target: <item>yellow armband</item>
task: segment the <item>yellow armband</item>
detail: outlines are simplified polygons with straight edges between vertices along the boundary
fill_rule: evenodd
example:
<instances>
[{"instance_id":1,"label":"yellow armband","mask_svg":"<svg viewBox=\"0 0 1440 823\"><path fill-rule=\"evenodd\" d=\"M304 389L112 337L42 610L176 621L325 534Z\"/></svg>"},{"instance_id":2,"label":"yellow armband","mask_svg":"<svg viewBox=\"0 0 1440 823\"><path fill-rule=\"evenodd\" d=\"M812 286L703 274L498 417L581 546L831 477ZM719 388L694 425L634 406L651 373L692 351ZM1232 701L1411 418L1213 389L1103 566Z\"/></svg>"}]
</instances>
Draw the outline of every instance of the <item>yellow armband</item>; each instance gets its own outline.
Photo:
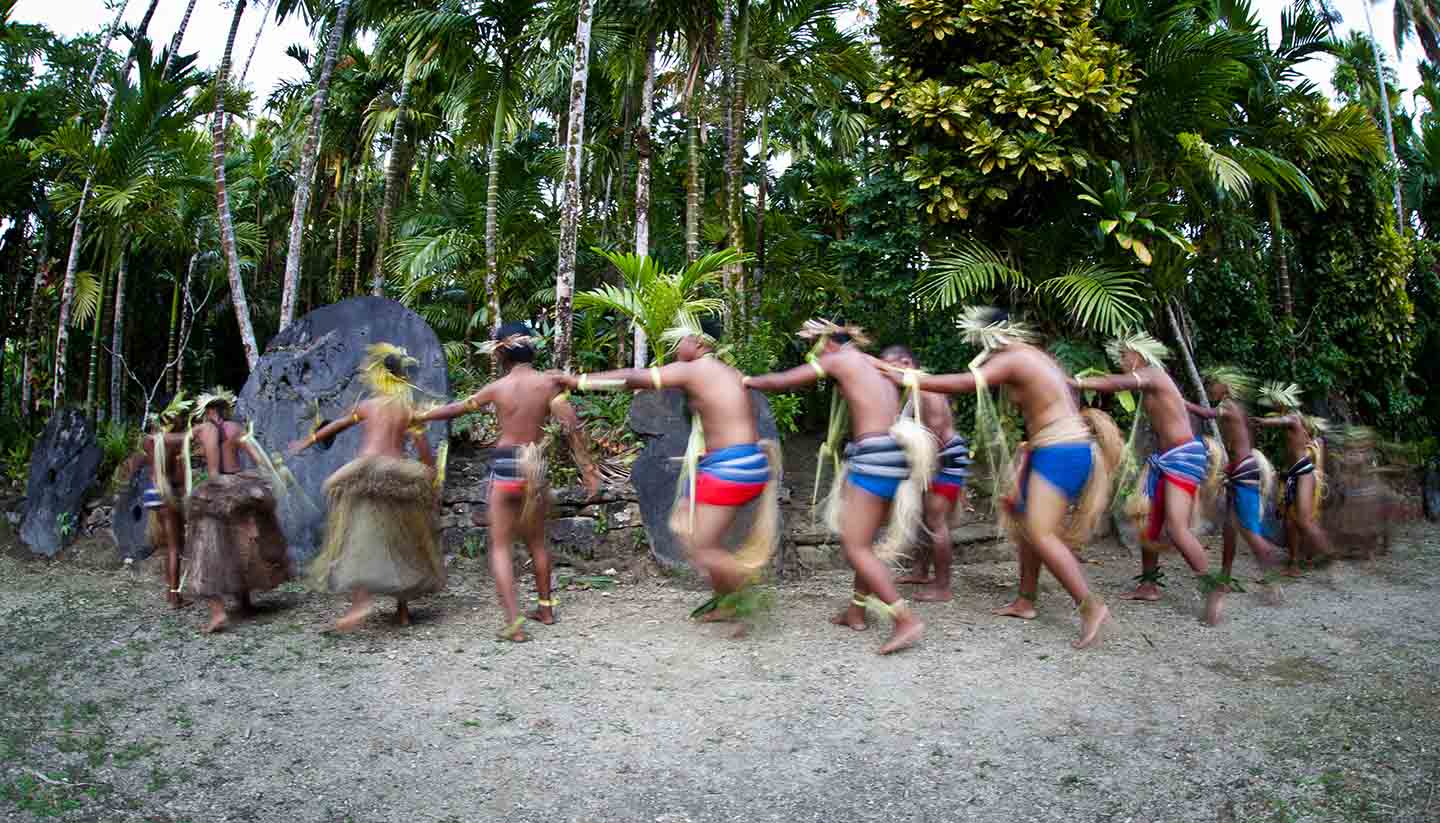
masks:
<instances>
[{"instance_id":1,"label":"yellow armband","mask_svg":"<svg viewBox=\"0 0 1440 823\"><path fill-rule=\"evenodd\" d=\"M818 358L812 354L806 356L806 361L815 371L819 379L824 379L828 377L827 373L819 362Z\"/></svg>"},{"instance_id":2,"label":"yellow armband","mask_svg":"<svg viewBox=\"0 0 1440 823\"><path fill-rule=\"evenodd\" d=\"M650 375L655 389L659 390L663 388L663 384L659 368L653 365L649 370Z\"/></svg>"}]
</instances>

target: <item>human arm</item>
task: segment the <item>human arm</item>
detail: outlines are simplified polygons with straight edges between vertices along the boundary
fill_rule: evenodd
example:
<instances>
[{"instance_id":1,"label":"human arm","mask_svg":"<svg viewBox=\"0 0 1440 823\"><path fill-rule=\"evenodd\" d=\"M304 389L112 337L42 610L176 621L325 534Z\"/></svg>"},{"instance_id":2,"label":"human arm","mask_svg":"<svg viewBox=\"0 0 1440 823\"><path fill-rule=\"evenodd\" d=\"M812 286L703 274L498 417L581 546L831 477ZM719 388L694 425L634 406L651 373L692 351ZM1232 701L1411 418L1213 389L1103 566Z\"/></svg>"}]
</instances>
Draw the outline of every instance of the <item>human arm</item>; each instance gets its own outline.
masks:
<instances>
[{"instance_id":1,"label":"human arm","mask_svg":"<svg viewBox=\"0 0 1440 823\"><path fill-rule=\"evenodd\" d=\"M292 442L289 448L290 454L294 455L319 442L328 440L363 420L362 405L356 405L350 415L330 422L313 433L308 438Z\"/></svg>"},{"instance_id":2,"label":"human arm","mask_svg":"<svg viewBox=\"0 0 1440 823\"><path fill-rule=\"evenodd\" d=\"M429 445L423 425L417 425L409 430L409 436L416 449L419 460L425 465L433 470L436 469L436 464L434 454Z\"/></svg>"},{"instance_id":3,"label":"human arm","mask_svg":"<svg viewBox=\"0 0 1440 823\"><path fill-rule=\"evenodd\" d=\"M1252 416L1250 419L1252 424L1258 427L1265 428L1284 428L1294 425L1294 415L1283 415L1264 417L1256 417Z\"/></svg>"},{"instance_id":4,"label":"human arm","mask_svg":"<svg viewBox=\"0 0 1440 823\"><path fill-rule=\"evenodd\" d=\"M430 409L414 417L416 423L426 423L434 421L449 420L467 413L477 412L494 401L493 383L483 387L478 391L463 400L456 401Z\"/></svg>"},{"instance_id":5,"label":"human arm","mask_svg":"<svg viewBox=\"0 0 1440 823\"><path fill-rule=\"evenodd\" d=\"M599 492L600 480L598 472L590 453L589 442L577 413L566 397L562 394L553 399L550 404L551 413L566 434L574 457L581 470L589 496L594 498Z\"/></svg>"},{"instance_id":6,"label":"human arm","mask_svg":"<svg viewBox=\"0 0 1440 823\"><path fill-rule=\"evenodd\" d=\"M583 374L576 376L567 376L563 383L571 389L582 391L597 391L621 389L648 390L679 386L684 377L685 365L678 362L661 367L651 367L647 369L630 368Z\"/></svg>"},{"instance_id":7,"label":"human arm","mask_svg":"<svg viewBox=\"0 0 1440 823\"><path fill-rule=\"evenodd\" d=\"M1190 413L1203 419L1212 420L1220 417L1220 412L1217 408L1201 406L1186 400L1185 405Z\"/></svg>"},{"instance_id":8,"label":"human arm","mask_svg":"<svg viewBox=\"0 0 1440 823\"><path fill-rule=\"evenodd\" d=\"M765 392L783 391L815 384L823 377L827 376L822 358L809 359L805 364L785 371L744 378L743 382L746 387Z\"/></svg>"},{"instance_id":9,"label":"human arm","mask_svg":"<svg viewBox=\"0 0 1440 823\"><path fill-rule=\"evenodd\" d=\"M1093 391L1104 394L1112 394L1124 391L1144 391L1146 383L1142 375L1137 371L1125 374L1097 376L1078 379L1071 378L1069 382L1072 387L1085 391Z\"/></svg>"}]
</instances>

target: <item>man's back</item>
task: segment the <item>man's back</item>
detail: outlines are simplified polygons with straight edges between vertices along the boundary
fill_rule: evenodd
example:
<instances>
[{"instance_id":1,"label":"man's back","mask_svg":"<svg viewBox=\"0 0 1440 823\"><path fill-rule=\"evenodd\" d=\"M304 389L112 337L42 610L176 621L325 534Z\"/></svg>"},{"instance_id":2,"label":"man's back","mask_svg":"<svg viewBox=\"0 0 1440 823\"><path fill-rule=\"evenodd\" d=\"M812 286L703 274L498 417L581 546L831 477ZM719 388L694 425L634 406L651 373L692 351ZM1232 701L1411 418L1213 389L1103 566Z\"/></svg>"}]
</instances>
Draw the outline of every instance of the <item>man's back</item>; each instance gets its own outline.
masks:
<instances>
[{"instance_id":1,"label":"man's back","mask_svg":"<svg viewBox=\"0 0 1440 823\"><path fill-rule=\"evenodd\" d=\"M743 375L737 370L715 357L703 357L667 367L667 374L678 373L680 378L676 387L685 390L690 408L700 416L704 428L707 448L711 450L746 443L754 443L758 438L748 390L743 383Z\"/></svg>"},{"instance_id":2,"label":"man's back","mask_svg":"<svg viewBox=\"0 0 1440 823\"><path fill-rule=\"evenodd\" d=\"M404 457L404 443L412 423L413 407L408 403L382 398L371 398L362 402L358 408L362 421L362 444L358 456L373 456Z\"/></svg>"},{"instance_id":3,"label":"man's back","mask_svg":"<svg viewBox=\"0 0 1440 823\"><path fill-rule=\"evenodd\" d=\"M982 373L1007 387L1011 400L1021 408L1029 434L1033 436L1056 420L1075 414L1078 410L1067 381L1067 376L1053 358L1044 352L1025 343L1012 343L982 367Z\"/></svg>"},{"instance_id":4,"label":"man's back","mask_svg":"<svg viewBox=\"0 0 1440 823\"><path fill-rule=\"evenodd\" d=\"M898 416L900 409L898 389L874 364L870 358L857 348L847 346L821 357L821 364L828 376L836 381L849 407L852 424L852 435L856 437L888 432Z\"/></svg>"},{"instance_id":5,"label":"man's back","mask_svg":"<svg viewBox=\"0 0 1440 823\"><path fill-rule=\"evenodd\" d=\"M1144 410L1163 448L1169 450L1192 440L1195 436L1184 399L1173 380L1163 368L1153 366L1137 370L1136 374L1144 380L1143 397Z\"/></svg>"},{"instance_id":6,"label":"man's back","mask_svg":"<svg viewBox=\"0 0 1440 823\"><path fill-rule=\"evenodd\" d=\"M493 385L493 403L496 409L501 432L498 446L522 445L538 441L542 435L542 428L550 415L550 404L563 388L554 377L525 366L517 366Z\"/></svg>"}]
</instances>

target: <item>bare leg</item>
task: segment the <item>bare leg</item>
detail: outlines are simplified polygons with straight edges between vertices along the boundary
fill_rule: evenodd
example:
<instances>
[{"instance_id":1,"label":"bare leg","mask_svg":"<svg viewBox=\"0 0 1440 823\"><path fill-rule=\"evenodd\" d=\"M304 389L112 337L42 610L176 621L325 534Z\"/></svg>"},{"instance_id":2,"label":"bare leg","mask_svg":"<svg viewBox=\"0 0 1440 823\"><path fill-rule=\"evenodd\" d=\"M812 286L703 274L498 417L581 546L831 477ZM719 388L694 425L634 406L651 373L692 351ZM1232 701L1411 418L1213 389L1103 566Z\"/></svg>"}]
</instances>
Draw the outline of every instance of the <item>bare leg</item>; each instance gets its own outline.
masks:
<instances>
[{"instance_id":1,"label":"bare leg","mask_svg":"<svg viewBox=\"0 0 1440 823\"><path fill-rule=\"evenodd\" d=\"M409 626L411 623L411 617L407 601L402 599L397 598L395 615L394 619L396 624L400 626Z\"/></svg>"},{"instance_id":2,"label":"bare leg","mask_svg":"<svg viewBox=\"0 0 1440 823\"><path fill-rule=\"evenodd\" d=\"M1159 554L1146 548L1142 548L1142 580L1132 592L1120 595L1121 599L1151 602L1161 600L1161 594L1158 583L1144 579L1159 574Z\"/></svg>"},{"instance_id":3,"label":"bare leg","mask_svg":"<svg viewBox=\"0 0 1440 823\"><path fill-rule=\"evenodd\" d=\"M1300 544L1308 546L1307 557L1313 557L1318 551L1320 563L1327 563L1334 558L1335 553L1327 534L1319 524L1314 502L1315 475L1311 474L1300 478L1297 497L1297 524L1303 539Z\"/></svg>"},{"instance_id":4,"label":"bare leg","mask_svg":"<svg viewBox=\"0 0 1440 823\"><path fill-rule=\"evenodd\" d=\"M549 552L545 528L548 504L547 498L536 502L531 522L521 525L524 531L527 546L532 558L536 583L537 597L540 602L536 608L527 614L528 618L546 625L552 625L558 620L555 616L551 588L552 560Z\"/></svg>"},{"instance_id":5,"label":"bare leg","mask_svg":"<svg viewBox=\"0 0 1440 823\"><path fill-rule=\"evenodd\" d=\"M1032 472L1027 492L1027 505L1025 515L1026 534L1034 554L1050 571L1072 597L1080 611L1082 620L1081 635L1071 644L1079 650L1097 643L1100 628L1110 615L1108 609L1100 599L1092 595L1085 575L1077 558L1057 533L1069 505L1063 493L1038 474Z\"/></svg>"},{"instance_id":6,"label":"bare leg","mask_svg":"<svg viewBox=\"0 0 1440 823\"><path fill-rule=\"evenodd\" d=\"M952 599L952 581L953 551L949 529L949 517L954 505L948 498L938 494L927 494L924 501L926 526L932 536L932 552L935 574L933 583L915 592L913 596L915 600L925 602L946 602Z\"/></svg>"},{"instance_id":7,"label":"bare leg","mask_svg":"<svg viewBox=\"0 0 1440 823\"><path fill-rule=\"evenodd\" d=\"M1025 620L1034 619L1037 615L1036 604L1038 596L1038 580L1041 567L1041 559L1027 539L1017 547L1019 558L1019 589L1016 599L1006 606L992 610L992 615L1014 617Z\"/></svg>"},{"instance_id":8,"label":"bare leg","mask_svg":"<svg viewBox=\"0 0 1440 823\"><path fill-rule=\"evenodd\" d=\"M1274 572L1284 564L1284 552L1258 534L1245 529L1236 527L1240 534L1251 549L1261 570L1265 573L1265 581L1259 584L1263 603L1273 606L1283 604L1284 596L1282 587L1271 579ZM1228 566L1224 573L1230 574Z\"/></svg>"},{"instance_id":9,"label":"bare leg","mask_svg":"<svg viewBox=\"0 0 1440 823\"><path fill-rule=\"evenodd\" d=\"M851 484L847 484L844 490L845 514L841 537L846 559L856 571L857 581L887 605L893 607L901 600L887 566L873 553L873 539L890 508L890 503ZM923 634L924 625L901 603L894 613L894 629L890 639L878 649L880 654L888 654L915 644Z\"/></svg>"},{"instance_id":10,"label":"bare leg","mask_svg":"<svg viewBox=\"0 0 1440 823\"><path fill-rule=\"evenodd\" d=\"M1285 522L1289 563L1287 567L1282 572L1285 576L1294 577L1300 577L1302 573L1300 567L1300 546L1302 538L1298 527L1296 510L1293 503L1288 505L1285 514Z\"/></svg>"},{"instance_id":11,"label":"bare leg","mask_svg":"<svg viewBox=\"0 0 1440 823\"><path fill-rule=\"evenodd\" d=\"M1231 576L1236 552L1236 534L1237 528L1233 514L1226 518L1223 530L1222 573L1227 576Z\"/></svg>"},{"instance_id":12,"label":"bare leg","mask_svg":"<svg viewBox=\"0 0 1440 823\"><path fill-rule=\"evenodd\" d=\"M1165 496L1165 519L1166 529L1172 540L1194 573L1201 576L1209 574L1209 563L1204 547L1189 528L1196 500L1192 496L1171 488ZM1206 597L1206 607L1201 620L1208 625L1217 625L1222 617L1223 598L1226 593L1225 587L1221 586L1210 590Z\"/></svg>"},{"instance_id":13,"label":"bare leg","mask_svg":"<svg viewBox=\"0 0 1440 823\"><path fill-rule=\"evenodd\" d=\"M870 593L857 572L853 581L851 602L829 620L833 625L845 626L855 631L862 631L867 628L866 615L864 600Z\"/></svg>"},{"instance_id":14,"label":"bare leg","mask_svg":"<svg viewBox=\"0 0 1440 823\"><path fill-rule=\"evenodd\" d=\"M251 593L248 589L239 593L237 597L237 611L244 616L254 616L258 611L252 599Z\"/></svg>"},{"instance_id":15,"label":"bare leg","mask_svg":"<svg viewBox=\"0 0 1440 823\"><path fill-rule=\"evenodd\" d=\"M506 618L506 627L501 634L502 638L517 642L529 640L522 629L514 583L514 575L511 548L514 537L514 526L521 508L521 499L517 494L492 487L488 511L491 544L489 554L489 565Z\"/></svg>"},{"instance_id":16,"label":"bare leg","mask_svg":"<svg viewBox=\"0 0 1440 823\"><path fill-rule=\"evenodd\" d=\"M210 622L201 630L207 634L219 631L226 627L228 621L223 597L208 597L206 599L210 614Z\"/></svg>"},{"instance_id":17,"label":"bare leg","mask_svg":"<svg viewBox=\"0 0 1440 823\"><path fill-rule=\"evenodd\" d=\"M158 510L166 547L166 561L165 565L167 589L167 600L173 608L179 609L189 605L183 598L180 592L180 558L183 540L183 525L178 513L168 507Z\"/></svg>"},{"instance_id":18,"label":"bare leg","mask_svg":"<svg viewBox=\"0 0 1440 823\"><path fill-rule=\"evenodd\" d=\"M352 594L352 607L336 622L336 630L340 632L350 632L359 627L374 608L374 598L368 590L361 588L356 588Z\"/></svg>"}]
</instances>

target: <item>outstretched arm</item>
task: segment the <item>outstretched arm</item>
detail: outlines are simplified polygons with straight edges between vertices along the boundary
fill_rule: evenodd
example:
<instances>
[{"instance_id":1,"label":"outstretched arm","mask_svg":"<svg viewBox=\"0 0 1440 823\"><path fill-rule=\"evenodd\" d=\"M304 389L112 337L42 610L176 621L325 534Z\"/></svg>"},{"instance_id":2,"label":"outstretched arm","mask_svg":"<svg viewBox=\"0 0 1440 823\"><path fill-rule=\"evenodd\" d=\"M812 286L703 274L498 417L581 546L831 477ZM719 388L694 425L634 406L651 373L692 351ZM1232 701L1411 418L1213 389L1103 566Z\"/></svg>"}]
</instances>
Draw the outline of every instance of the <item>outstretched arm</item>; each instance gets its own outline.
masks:
<instances>
[{"instance_id":1,"label":"outstretched arm","mask_svg":"<svg viewBox=\"0 0 1440 823\"><path fill-rule=\"evenodd\" d=\"M1278 415L1280 416L1260 417L1251 417L1252 424L1258 427L1267 428L1285 428L1293 425L1295 420L1293 415Z\"/></svg>"},{"instance_id":2,"label":"outstretched arm","mask_svg":"<svg viewBox=\"0 0 1440 823\"><path fill-rule=\"evenodd\" d=\"M745 386L764 392L783 391L813 385L826 375L820 359L808 361L804 364L785 371L752 377L745 377L743 381Z\"/></svg>"},{"instance_id":3,"label":"outstretched arm","mask_svg":"<svg viewBox=\"0 0 1440 823\"><path fill-rule=\"evenodd\" d=\"M1069 381L1073 387L1083 390L1098 392L1104 394L1111 394L1123 391L1144 391L1146 384L1139 371L1126 374L1114 375L1108 375L1097 377L1087 377L1077 380L1073 378Z\"/></svg>"},{"instance_id":4,"label":"outstretched arm","mask_svg":"<svg viewBox=\"0 0 1440 823\"><path fill-rule=\"evenodd\" d=\"M589 495L593 497L599 492L600 480L597 469L591 456L588 439L575 409L563 395L558 395L550 404L551 413L561 425L567 436L574 457L582 472Z\"/></svg>"},{"instance_id":5,"label":"outstretched arm","mask_svg":"<svg viewBox=\"0 0 1440 823\"><path fill-rule=\"evenodd\" d=\"M363 419L361 412L361 406L357 405L350 414L344 417L330 422L305 439L293 442L290 446L290 454L295 455L318 442L327 441L356 424Z\"/></svg>"},{"instance_id":6,"label":"outstretched arm","mask_svg":"<svg viewBox=\"0 0 1440 823\"><path fill-rule=\"evenodd\" d=\"M667 387L678 386L683 376L684 364L674 363L661 367L651 367L647 369L632 368L582 374L577 376L565 376L564 382L569 388L582 391L594 391L618 389L649 390Z\"/></svg>"},{"instance_id":7,"label":"outstretched arm","mask_svg":"<svg viewBox=\"0 0 1440 823\"><path fill-rule=\"evenodd\" d=\"M1191 402L1186 399L1185 404L1189 412L1203 419L1212 420L1219 417L1221 412L1216 408L1208 408Z\"/></svg>"},{"instance_id":8,"label":"outstretched arm","mask_svg":"<svg viewBox=\"0 0 1440 823\"><path fill-rule=\"evenodd\" d=\"M485 406L493 402L493 384L488 384L464 400L456 401L430 409L414 418L416 422L421 423L443 420L449 420L467 413L477 412Z\"/></svg>"},{"instance_id":9,"label":"outstretched arm","mask_svg":"<svg viewBox=\"0 0 1440 823\"><path fill-rule=\"evenodd\" d=\"M416 449L420 461L433 470L436 468L435 457L429 445L423 426L417 426L409 431L410 438Z\"/></svg>"}]
</instances>

